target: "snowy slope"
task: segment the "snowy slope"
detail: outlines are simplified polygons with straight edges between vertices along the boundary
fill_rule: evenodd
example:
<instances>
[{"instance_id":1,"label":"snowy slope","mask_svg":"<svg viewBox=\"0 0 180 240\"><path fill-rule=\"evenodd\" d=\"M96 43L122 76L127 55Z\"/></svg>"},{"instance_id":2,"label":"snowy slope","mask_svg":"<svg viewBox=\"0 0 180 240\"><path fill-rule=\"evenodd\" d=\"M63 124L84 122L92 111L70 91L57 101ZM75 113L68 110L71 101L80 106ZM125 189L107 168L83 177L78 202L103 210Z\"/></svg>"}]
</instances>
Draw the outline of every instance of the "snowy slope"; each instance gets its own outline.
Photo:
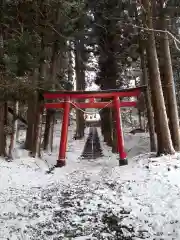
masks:
<instances>
[{"instance_id":1,"label":"snowy slope","mask_svg":"<svg viewBox=\"0 0 180 240\"><path fill-rule=\"evenodd\" d=\"M105 156L101 160L89 161L78 159L83 149L85 139L81 141L72 141L73 131L69 135L68 165L65 168L57 169L51 174L46 174L47 167L55 162L57 152L50 156L46 153L43 157L43 160L33 159L26 157L18 159L10 163L1 160L0 165L0 239L4 240L6 239L15 240L19 239L28 240L42 240L77 239L81 240L86 239L123 239L127 240L134 239L169 239L180 239L180 214L179 210L180 202L180 183L179 179L180 173L180 157L177 153L174 157L166 156L159 158L155 158L146 153L148 150L148 136L141 134L132 137L129 133L125 135L125 141L126 147L129 152L129 165L122 167L117 166L116 156L112 156L107 146L103 142L102 145ZM56 131L57 145L58 145L60 132Z\"/></svg>"}]
</instances>

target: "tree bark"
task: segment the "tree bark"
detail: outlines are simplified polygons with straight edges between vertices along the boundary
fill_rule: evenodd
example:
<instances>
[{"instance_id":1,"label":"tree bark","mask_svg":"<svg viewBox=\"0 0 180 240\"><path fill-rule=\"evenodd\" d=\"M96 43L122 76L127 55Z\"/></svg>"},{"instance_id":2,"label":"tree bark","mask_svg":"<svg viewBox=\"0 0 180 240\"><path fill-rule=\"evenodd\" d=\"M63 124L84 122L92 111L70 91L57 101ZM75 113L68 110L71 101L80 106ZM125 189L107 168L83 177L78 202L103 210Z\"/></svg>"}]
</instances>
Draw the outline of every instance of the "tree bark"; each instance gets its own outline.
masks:
<instances>
[{"instance_id":1,"label":"tree bark","mask_svg":"<svg viewBox=\"0 0 180 240\"><path fill-rule=\"evenodd\" d=\"M6 149L6 132L5 130L7 118L6 120L6 103L0 103L0 130L1 134L0 141L0 156L6 157L7 156Z\"/></svg>"},{"instance_id":2,"label":"tree bark","mask_svg":"<svg viewBox=\"0 0 180 240\"><path fill-rule=\"evenodd\" d=\"M69 41L68 46L68 72L67 73L68 77L68 81L72 83L73 83L73 62L72 47L72 43L73 42Z\"/></svg>"},{"instance_id":3,"label":"tree bark","mask_svg":"<svg viewBox=\"0 0 180 240\"><path fill-rule=\"evenodd\" d=\"M16 138L18 129L17 128L17 123L18 121L16 117L18 114L18 102L14 102L14 106L13 107L15 115L14 113L13 117L11 130L10 141L8 155L8 157L11 161L13 158L13 150L14 150L16 146L15 142L16 144Z\"/></svg>"},{"instance_id":4,"label":"tree bark","mask_svg":"<svg viewBox=\"0 0 180 240\"><path fill-rule=\"evenodd\" d=\"M35 96L35 103L36 103L34 111L34 117L33 134L33 141L31 153L31 157L34 157L35 159L38 150L39 134L40 127L39 124L40 126L40 121L42 112L41 111L41 107L40 103L37 98L39 97L37 96ZM36 93L35 93L36 95L38 94Z\"/></svg>"},{"instance_id":5,"label":"tree bark","mask_svg":"<svg viewBox=\"0 0 180 240\"><path fill-rule=\"evenodd\" d=\"M46 117L45 122L46 120L45 124L44 137L43 145L43 149L46 150L48 149L49 139L50 132L51 118L52 114L51 111L47 110L46 113Z\"/></svg>"},{"instance_id":6,"label":"tree bark","mask_svg":"<svg viewBox=\"0 0 180 240\"><path fill-rule=\"evenodd\" d=\"M34 109L36 104L35 99L35 93L31 94L30 95L28 101L27 119L28 126L27 128L25 144L25 149L32 151L33 139L34 120L35 109L34 111ZM36 69L35 68L33 74L30 78L30 82L31 81L33 86L35 87L37 83L38 74L38 70Z\"/></svg>"},{"instance_id":7,"label":"tree bark","mask_svg":"<svg viewBox=\"0 0 180 240\"><path fill-rule=\"evenodd\" d=\"M37 143L37 149L38 157L41 158L41 147L42 143L41 145L42 135L42 127L43 121L42 123L43 119L43 114L44 110L40 105L40 109L39 112L40 110L39 119L38 133L37 140L38 138Z\"/></svg>"},{"instance_id":8,"label":"tree bark","mask_svg":"<svg viewBox=\"0 0 180 240\"><path fill-rule=\"evenodd\" d=\"M56 80L58 69L57 70L57 65L59 58L59 53L58 55L59 47L57 41L55 41L53 46L52 53L51 63L50 74L50 78L52 79L48 80L52 83L52 89L55 90L56 88ZM50 135L54 136L53 135L53 130L54 128L53 123L54 125L53 117L55 113L53 110L49 110L49 108L46 112L46 119L44 135L44 150L47 150L49 148L50 140Z\"/></svg>"},{"instance_id":9,"label":"tree bark","mask_svg":"<svg viewBox=\"0 0 180 240\"><path fill-rule=\"evenodd\" d=\"M160 64L161 78L166 105L166 109L169 121L169 126L171 134L173 145L176 151L180 151L180 139L179 122L178 111L176 97L174 82L173 72L172 67L171 56L170 52L168 34L166 32L162 33L161 32L160 49ZM161 17L161 28L163 31L167 31L166 24L166 15L165 17L164 14ZM163 4L164 0L160 2L162 2L161 6Z\"/></svg>"},{"instance_id":10,"label":"tree bark","mask_svg":"<svg viewBox=\"0 0 180 240\"><path fill-rule=\"evenodd\" d=\"M156 144L155 128L154 123L154 119L152 106L151 99L151 93L149 87L148 75L146 66L146 62L144 50L144 46L143 41L139 41L140 55L141 61L142 77L142 81L143 85L147 85L147 89L145 93L145 98L147 113L148 124L150 139L150 148L151 152L156 152L157 149Z\"/></svg>"},{"instance_id":11,"label":"tree bark","mask_svg":"<svg viewBox=\"0 0 180 240\"><path fill-rule=\"evenodd\" d=\"M32 146L32 142L33 130L33 103L32 98L29 98L28 103L27 118L27 122L28 124L26 133L25 148L27 150L31 150Z\"/></svg>"},{"instance_id":12,"label":"tree bark","mask_svg":"<svg viewBox=\"0 0 180 240\"><path fill-rule=\"evenodd\" d=\"M81 36L75 43L75 62L76 80L76 90L85 90L85 68L84 64L85 58L84 40L84 36ZM84 136L85 123L84 118L84 114L82 110L76 109L76 130L75 139L82 139ZM80 102L85 101L83 100L79 100Z\"/></svg>"},{"instance_id":13,"label":"tree bark","mask_svg":"<svg viewBox=\"0 0 180 240\"><path fill-rule=\"evenodd\" d=\"M157 136L158 148L158 155L163 154L174 154L174 150L172 142L169 128L168 124L168 120L166 112L165 104L161 82L159 69L159 65L157 55L155 39L154 32L152 31L148 31L147 42L147 48L146 46L147 55L148 67L150 79L150 85L152 96L152 100L155 118ZM151 6L152 1L147 0L143 0L144 9L146 10L146 22L147 26L149 29L153 29Z\"/></svg>"},{"instance_id":14,"label":"tree bark","mask_svg":"<svg viewBox=\"0 0 180 240\"><path fill-rule=\"evenodd\" d=\"M49 84L48 71L48 63L50 60L50 50L48 44L48 35L43 28L41 33L40 31L41 41L41 47L39 63L38 74L37 80L35 84L35 89L38 87L45 86L46 82L47 83ZM39 140L39 134L41 114L42 114L41 110L41 104L39 98L38 92L39 91L35 90L33 96L34 94L34 115L33 136L32 149L31 153L33 157L35 157L37 153L37 148ZM47 23L49 15L48 5L48 1L41 1L40 8L41 6L42 13L39 18L39 24L43 24L43 25Z\"/></svg>"},{"instance_id":15,"label":"tree bark","mask_svg":"<svg viewBox=\"0 0 180 240\"><path fill-rule=\"evenodd\" d=\"M54 133L55 124L56 120L55 117L55 113L53 113L52 116L51 124L50 128L51 132L50 130L49 141L49 143L50 151L53 152L53 147Z\"/></svg>"}]
</instances>

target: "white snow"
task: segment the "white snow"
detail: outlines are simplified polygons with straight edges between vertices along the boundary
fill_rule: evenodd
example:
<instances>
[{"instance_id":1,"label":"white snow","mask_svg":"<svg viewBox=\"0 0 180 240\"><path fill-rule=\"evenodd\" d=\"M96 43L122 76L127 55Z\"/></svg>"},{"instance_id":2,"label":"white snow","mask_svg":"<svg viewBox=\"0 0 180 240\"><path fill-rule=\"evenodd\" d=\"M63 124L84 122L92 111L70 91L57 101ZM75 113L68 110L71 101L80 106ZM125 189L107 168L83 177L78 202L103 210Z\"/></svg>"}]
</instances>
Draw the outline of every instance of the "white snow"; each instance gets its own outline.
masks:
<instances>
[{"instance_id":1,"label":"white snow","mask_svg":"<svg viewBox=\"0 0 180 240\"><path fill-rule=\"evenodd\" d=\"M173 156L164 156L157 158L149 153L149 140L147 134L141 134L133 135L125 133L125 144L129 159L129 166L118 167L117 156L113 155L103 141L101 136L101 143L104 155L102 159L90 161L78 159L83 149L86 139L79 141L73 141L72 137L74 132L70 128L69 135L68 158L66 167L55 169L52 173L48 174L46 172L56 161L60 134L59 127L57 124L56 139L56 145L52 155L45 153L42 160L29 158L26 151L20 149L18 154L20 157L11 162L7 162L2 159L0 161L0 239L4 240L6 239L15 240L19 239L32 240L44 239L42 240L74 239L78 240L97 239L132 239L136 240L141 239L166 239L171 240L176 239L180 239L180 182L179 178L180 174L180 153ZM88 134L88 129L86 129L86 138Z\"/></svg>"}]
</instances>

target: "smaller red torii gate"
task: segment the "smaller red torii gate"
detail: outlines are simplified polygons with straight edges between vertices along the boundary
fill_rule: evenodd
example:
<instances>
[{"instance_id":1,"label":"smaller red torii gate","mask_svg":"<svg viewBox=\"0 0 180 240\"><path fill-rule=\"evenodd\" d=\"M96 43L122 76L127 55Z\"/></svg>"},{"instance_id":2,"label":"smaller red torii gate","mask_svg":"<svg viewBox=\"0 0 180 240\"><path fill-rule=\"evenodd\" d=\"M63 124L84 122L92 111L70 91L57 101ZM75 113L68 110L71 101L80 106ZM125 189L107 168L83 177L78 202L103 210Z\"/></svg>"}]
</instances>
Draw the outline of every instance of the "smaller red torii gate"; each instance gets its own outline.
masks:
<instances>
[{"instance_id":1,"label":"smaller red torii gate","mask_svg":"<svg viewBox=\"0 0 180 240\"><path fill-rule=\"evenodd\" d=\"M146 86L141 86L141 87L125 89L117 89L97 91L50 91L43 94L45 101L51 100L55 100L59 99L64 101L53 103L45 102L45 109L64 109L63 120L62 124L60 145L59 150L59 154L56 167L61 167L66 165L66 150L68 134L69 118L71 107L74 108L78 107L82 109L91 108L114 108L116 112L116 119L117 141L119 156L119 164L120 166L128 164L127 160L127 156L124 149L124 141L122 128L120 107L136 107L137 103L136 101L120 101L119 97L120 98L127 97L137 97L145 90ZM88 99L90 102L75 102L74 99ZM95 102L95 99L100 99L98 98L106 99L110 100L107 102Z\"/></svg>"}]
</instances>

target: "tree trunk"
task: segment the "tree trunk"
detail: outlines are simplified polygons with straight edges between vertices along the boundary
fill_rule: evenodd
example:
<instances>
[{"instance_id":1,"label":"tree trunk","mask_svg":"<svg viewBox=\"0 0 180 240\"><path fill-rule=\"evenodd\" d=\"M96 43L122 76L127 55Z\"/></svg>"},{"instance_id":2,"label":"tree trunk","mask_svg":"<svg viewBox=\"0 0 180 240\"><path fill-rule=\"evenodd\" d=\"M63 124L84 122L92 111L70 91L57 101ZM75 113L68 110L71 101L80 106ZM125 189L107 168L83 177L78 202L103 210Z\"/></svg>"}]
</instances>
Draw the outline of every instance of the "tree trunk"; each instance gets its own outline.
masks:
<instances>
[{"instance_id":1,"label":"tree trunk","mask_svg":"<svg viewBox=\"0 0 180 240\"><path fill-rule=\"evenodd\" d=\"M55 113L53 113L52 116L51 124L50 128L49 143L50 151L53 152L53 146L54 135L55 121L56 123L55 119L56 121L55 117Z\"/></svg>"},{"instance_id":2,"label":"tree trunk","mask_svg":"<svg viewBox=\"0 0 180 240\"><path fill-rule=\"evenodd\" d=\"M143 41L141 41L139 42L140 54L141 59L142 77L142 81L143 85L147 85L147 90L145 93L145 98L147 113L148 124L150 139L150 146L151 152L156 152L157 148L156 147L156 139L155 132L154 119L152 106L151 99L151 93L149 88L149 84L147 72L145 56L144 51Z\"/></svg>"},{"instance_id":3,"label":"tree trunk","mask_svg":"<svg viewBox=\"0 0 180 240\"><path fill-rule=\"evenodd\" d=\"M85 90L85 67L84 65L85 57L84 40L84 36L77 40L76 39L75 48L75 62L76 80L76 90ZM76 109L76 130L75 139L82 139L84 136L85 123L84 118L84 114L82 110ZM85 101L83 100L79 100L80 102Z\"/></svg>"},{"instance_id":4,"label":"tree trunk","mask_svg":"<svg viewBox=\"0 0 180 240\"><path fill-rule=\"evenodd\" d=\"M6 155L6 129L5 131L6 123L6 103L0 103L0 134L1 132L0 137L0 156L6 157L7 153Z\"/></svg>"},{"instance_id":5,"label":"tree trunk","mask_svg":"<svg viewBox=\"0 0 180 240\"><path fill-rule=\"evenodd\" d=\"M111 111L108 107L107 109L103 109L103 111L101 113L101 120L102 124L101 122L103 129L102 127L102 131L104 138L104 143L105 141L107 145L111 147L113 146L112 133L112 125L111 121L112 121L111 115Z\"/></svg>"},{"instance_id":6,"label":"tree trunk","mask_svg":"<svg viewBox=\"0 0 180 240\"><path fill-rule=\"evenodd\" d=\"M61 38L58 34L54 34L53 39L54 41L52 49L51 65L50 70L50 75L49 82L50 82L52 86L52 90L55 90L58 86L59 88L59 83L63 78L63 81L65 77L64 68L64 64L65 60L63 55L66 49L66 40ZM44 150L46 150L50 149L52 153L53 145L54 128L55 120L55 111L49 110L47 110L46 117L46 121L44 135L44 147L43 145ZM62 24L62 13L60 5L56 12L56 15L54 23L57 27L58 26ZM59 78L57 82L57 77L61 78L60 79Z\"/></svg>"},{"instance_id":7,"label":"tree trunk","mask_svg":"<svg viewBox=\"0 0 180 240\"><path fill-rule=\"evenodd\" d=\"M69 41L68 46L68 71L67 76L68 74L68 81L72 83L73 83L73 60L72 49L72 45L71 41Z\"/></svg>"},{"instance_id":8,"label":"tree trunk","mask_svg":"<svg viewBox=\"0 0 180 240\"><path fill-rule=\"evenodd\" d=\"M139 108L137 109L138 113L139 127L141 129L143 129L142 114L142 110ZM138 86L138 82L136 80L135 82L136 88ZM141 86L142 83L142 79L141 77L140 84ZM138 97L137 100L138 102Z\"/></svg>"},{"instance_id":9,"label":"tree trunk","mask_svg":"<svg viewBox=\"0 0 180 240\"><path fill-rule=\"evenodd\" d=\"M48 108L46 112L46 117L45 122L46 120L45 124L44 137L43 145L43 149L45 150L49 149L48 148L49 141L50 131L51 120L52 114L51 112Z\"/></svg>"},{"instance_id":10,"label":"tree trunk","mask_svg":"<svg viewBox=\"0 0 180 240\"><path fill-rule=\"evenodd\" d=\"M158 146L158 155L163 154L174 154L174 149L172 143L170 132L168 124L168 120L166 112L165 104L161 82L159 69L159 65L157 55L155 39L154 32L152 31L148 31L147 42L147 48L146 46L147 55L148 67L150 79L150 85L152 96L152 100L154 112L155 121L156 125L157 138ZM146 22L145 27L146 25L149 29L153 29L151 6L151 5L149 0L143 0L143 4L146 11Z\"/></svg>"},{"instance_id":11,"label":"tree trunk","mask_svg":"<svg viewBox=\"0 0 180 240\"><path fill-rule=\"evenodd\" d=\"M50 134L53 135L54 124L53 117L55 113L54 110L52 110L48 109L46 113L46 119L44 135L44 150L47 150L49 147L50 141L49 143L50 138ZM57 64L59 59L59 55L58 53L59 49L59 45L58 45L57 41L55 41L52 52L51 66L50 73L50 78L49 80L52 84L52 89L55 90L56 88L56 78L58 70L57 68Z\"/></svg>"},{"instance_id":12,"label":"tree trunk","mask_svg":"<svg viewBox=\"0 0 180 240\"><path fill-rule=\"evenodd\" d=\"M7 114L6 103L1 102L0 105L0 156L6 157L6 133L5 129L7 118ZM4 80L4 76L5 68L4 62L2 61L4 58L4 32L2 26L0 26L0 66L1 64L0 71L0 80ZM3 2L1 8L3 9Z\"/></svg>"},{"instance_id":13,"label":"tree trunk","mask_svg":"<svg viewBox=\"0 0 180 240\"><path fill-rule=\"evenodd\" d=\"M38 131L38 135L37 140L38 138L37 143L37 149L38 157L41 158L41 147L42 133L42 127L43 115L44 109L40 107L39 122Z\"/></svg>"},{"instance_id":14,"label":"tree trunk","mask_svg":"<svg viewBox=\"0 0 180 240\"><path fill-rule=\"evenodd\" d=\"M176 82L176 86L175 89L176 87L176 92L179 93L180 91L180 86L179 82L180 76L179 70L176 70L175 73ZM178 115L180 119L180 94L177 94L177 99L178 111Z\"/></svg>"},{"instance_id":15,"label":"tree trunk","mask_svg":"<svg viewBox=\"0 0 180 240\"><path fill-rule=\"evenodd\" d=\"M140 129L144 129L143 128L142 115L140 110L138 110L138 114L139 126Z\"/></svg>"},{"instance_id":16,"label":"tree trunk","mask_svg":"<svg viewBox=\"0 0 180 240\"><path fill-rule=\"evenodd\" d=\"M35 100L36 103L34 111L34 117L33 134L33 141L31 153L31 157L34 157L35 158L38 150L37 146L38 148L39 137L39 133L40 127L39 127L41 116L41 106L39 101L38 100L38 96L35 96L36 99ZM36 93L35 93L36 95L38 94Z\"/></svg>"},{"instance_id":17,"label":"tree trunk","mask_svg":"<svg viewBox=\"0 0 180 240\"><path fill-rule=\"evenodd\" d=\"M32 145L33 131L33 120L34 116L33 116L34 114L33 113L34 101L33 103L32 98L33 97L29 98L28 103L27 118L27 122L28 124L26 133L25 148L26 150L30 150L32 149Z\"/></svg>"},{"instance_id":18,"label":"tree trunk","mask_svg":"<svg viewBox=\"0 0 180 240\"><path fill-rule=\"evenodd\" d=\"M34 120L33 129L33 136L32 149L31 153L32 157L35 157L37 153L37 148L39 140L39 131L40 127L39 126L42 112L41 111L41 102L39 100L39 96L37 91L34 91L34 103L33 122ZM39 71L39 75L38 80L40 85L45 78L47 74L47 65L43 58L41 59ZM42 46L42 52L44 53L46 50L46 48L44 44Z\"/></svg>"},{"instance_id":19,"label":"tree trunk","mask_svg":"<svg viewBox=\"0 0 180 240\"><path fill-rule=\"evenodd\" d=\"M161 33L160 48L160 62L161 78L166 105L166 109L169 121L169 126L171 134L173 145L176 151L180 151L180 139L179 122L178 111L176 97L174 82L173 72L172 67L171 56L170 52L168 34L166 33ZM163 15L161 18L161 29L165 31L166 31L166 16Z\"/></svg>"},{"instance_id":20,"label":"tree trunk","mask_svg":"<svg viewBox=\"0 0 180 240\"><path fill-rule=\"evenodd\" d=\"M25 149L32 151L33 139L34 120L35 109L34 111L34 109L36 105L35 98L35 93L31 94L30 95L28 101L27 119L28 126L27 128L25 144ZM33 86L35 87L37 83L38 74L38 70L36 69L35 69L32 76L29 78L31 78L30 81L31 81Z\"/></svg>"},{"instance_id":21,"label":"tree trunk","mask_svg":"<svg viewBox=\"0 0 180 240\"><path fill-rule=\"evenodd\" d=\"M18 114L18 102L15 102L14 105L13 110L14 108L14 112L15 114L13 116L11 131L10 140L8 155L8 157L11 161L13 158L13 150L14 150L16 146L15 142L16 144L17 129L18 131L17 127L17 123L18 121L16 117Z\"/></svg>"},{"instance_id":22,"label":"tree trunk","mask_svg":"<svg viewBox=\"0 0 180 240\"><path fill-rule=\"evenodd\" d=\"M15 142L18 142L19 138L19 131L18 118L17 118L15 122ZM19 114L19 103L17 100L15 108L15 113L17 117Z\"/></svg>"}]
</instances>

